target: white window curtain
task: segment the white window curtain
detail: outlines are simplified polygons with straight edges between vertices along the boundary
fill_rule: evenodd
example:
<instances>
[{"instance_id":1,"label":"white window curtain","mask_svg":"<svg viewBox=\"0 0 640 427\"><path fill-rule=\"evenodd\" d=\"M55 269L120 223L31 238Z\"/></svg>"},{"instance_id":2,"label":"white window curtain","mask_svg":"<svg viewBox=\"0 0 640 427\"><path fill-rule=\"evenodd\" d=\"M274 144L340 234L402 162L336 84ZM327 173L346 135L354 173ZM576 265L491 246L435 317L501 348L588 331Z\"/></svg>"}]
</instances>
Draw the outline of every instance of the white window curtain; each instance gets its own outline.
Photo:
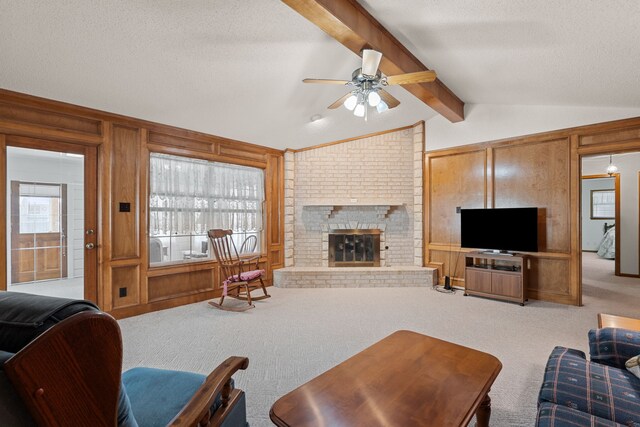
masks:
<instances>
[{"instance_id":1,"label":"white window curtain","mask_svg":"<svg viewBox=\"0 0 640 427\"><path fill-rule=\"evenodd\" d=\"M260 232L263 227L264 176L262 169L207 161L183 157L152 153L150 159L150 227L149 232L151 236L168 235L201 235L214 228L232 229L236 233L251 233Z\"/></svg>"}]
</instances>

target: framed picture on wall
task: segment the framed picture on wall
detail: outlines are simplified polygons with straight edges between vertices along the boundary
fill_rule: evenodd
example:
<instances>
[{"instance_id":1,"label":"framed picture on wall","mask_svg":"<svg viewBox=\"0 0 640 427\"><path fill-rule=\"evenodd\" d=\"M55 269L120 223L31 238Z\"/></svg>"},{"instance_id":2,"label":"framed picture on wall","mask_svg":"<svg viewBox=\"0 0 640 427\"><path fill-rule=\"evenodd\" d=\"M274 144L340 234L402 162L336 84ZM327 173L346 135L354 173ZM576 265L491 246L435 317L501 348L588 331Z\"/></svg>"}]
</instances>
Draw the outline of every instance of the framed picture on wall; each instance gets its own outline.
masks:
<instances>
[{"instance_id":1,"label":"framed picture on wall","mask_svg":"<svg viewBox=\"0 0 640 427\"><path fill-rule=\"evenodd\" d=\"M591 212L590 219L615 219L615 190L611 189L612 190L591 190Z\"/></svg>"}]
</instances>

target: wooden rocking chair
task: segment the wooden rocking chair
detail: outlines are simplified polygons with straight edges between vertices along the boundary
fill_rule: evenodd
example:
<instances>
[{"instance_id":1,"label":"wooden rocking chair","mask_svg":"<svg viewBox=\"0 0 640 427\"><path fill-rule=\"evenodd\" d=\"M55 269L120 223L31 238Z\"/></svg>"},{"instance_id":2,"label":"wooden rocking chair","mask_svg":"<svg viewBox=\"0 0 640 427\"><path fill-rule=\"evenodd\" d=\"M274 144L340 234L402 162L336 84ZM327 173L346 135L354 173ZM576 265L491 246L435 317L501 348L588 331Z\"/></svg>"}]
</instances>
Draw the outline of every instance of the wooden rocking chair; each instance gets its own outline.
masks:
<instances>
[{"instance_id":1,"label":"wooden rocking chair","mask_svg":"<svg viewBox=\"0 0 640 427\"><path fill-rule=\"evenodd\" d=\"M265 271L259 268L259 255L244 257L239 255L232 237L232 230L213 229L208 231L208 235L214 255L220 267L220 271L223 279L223 292L219 303L210 300L209 305L223 310L236 311L245 311L256 306L252 302L270 297L264 285L263 278ZM247 301L249 305L243 306L222 306L226 296ZM251 291L261 287L264 295L252 298Z\"/></svg>"}]
</instances>

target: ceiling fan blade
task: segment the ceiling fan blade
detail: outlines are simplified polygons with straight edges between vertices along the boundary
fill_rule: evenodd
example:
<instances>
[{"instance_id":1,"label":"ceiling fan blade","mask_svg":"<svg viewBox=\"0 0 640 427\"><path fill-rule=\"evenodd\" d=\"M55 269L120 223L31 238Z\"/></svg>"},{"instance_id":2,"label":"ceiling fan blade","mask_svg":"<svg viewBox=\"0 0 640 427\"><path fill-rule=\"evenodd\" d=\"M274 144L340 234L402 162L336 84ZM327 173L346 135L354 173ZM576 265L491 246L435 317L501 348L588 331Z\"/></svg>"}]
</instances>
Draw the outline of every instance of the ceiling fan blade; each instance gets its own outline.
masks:
<instances>
[{"instance_id":1,"label":"ceiling fan blade","mask_svg":"<svg viewBox=\"0 0 640 427\"><path fill-rule=\"evenodd\" d=\"M380 89L378 93L383 101L387 104L388 108L391 109L399 105L400 101L398 100L389 93L387 91Z\"/></svg>"},{"instance_id":2,"label":"ceiling fan blade","mask_svg":"<svg viewBox=\"0 0 640 427\"><path fill-rule=\"evenodd\" d=\"M339 99L337 100L329 106L328 105L328 109L336 109L343 105L344 101L352 95L351 91Z\"/></svg>"},{"instance_id":3,"label":"ceiling fan blade","mask_svg":"<svg viewBox=\"0 0 640 427\"><path fill-rule=\"evenodd\" d=\"M361 70L362 74L370 76L375 76L377 73L378 67L382 57L382 53L371 49L363 49L362 52L362 65Z\"/></svg>"},{"instance_id":4,"label":"ceiling fan blade","mask_svg":"<svg viewBox=\"0 0 640 427\"><path fill-rule=\"evenodd\" d=\"M432 70L424 71L403 74L391 76L387 76L386 80L388 85L398 85L415 83L430 82L434 81L437 77L436 72Z\"/></svg>"},{"instance_id":5,"label":"ceiling fan blade","mask_svg":"<svg viewBox=\"0 0 640 427\"><path fill-rule=\"evenodd\" d=\"M344 85L350 82L346 80L321 79L312 79L308 78L303 80L304 83L311 83L332 84L337 84Z\"/></svg>"}]
</instances>

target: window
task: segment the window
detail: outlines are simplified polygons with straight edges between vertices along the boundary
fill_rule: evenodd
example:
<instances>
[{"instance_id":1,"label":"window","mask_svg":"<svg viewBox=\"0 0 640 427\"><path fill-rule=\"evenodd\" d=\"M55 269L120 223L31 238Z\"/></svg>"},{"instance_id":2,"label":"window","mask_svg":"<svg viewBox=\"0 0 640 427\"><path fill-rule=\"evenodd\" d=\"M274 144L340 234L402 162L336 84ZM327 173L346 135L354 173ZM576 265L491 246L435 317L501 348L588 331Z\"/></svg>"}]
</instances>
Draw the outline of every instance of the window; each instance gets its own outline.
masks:
<instances>
[{"instance_id":1,"label":"window","mask_svg":"<svg viewBox=\"0 0 640 427\"><path fill-rule=\"evenodd\" d=\"M591 219L615 219L615 190L591 190Z\"/></svg>"},{"instance_id":2,"label":"window","mask_svg":"<svg viewBox=\"0 0 640 427\"><path fill-rule=\"evenodd\" d=\"M55 184L25 183L21 182L19 185L19 210L20 214L19 221L19 234L46 233L60 233L61 205L61 185Z\"/></svg>"},{"instance_id":3,"label":"window","mask_svg":"<svg viewBox=\"0 0 640 427\"><path fill-rule=\"evenodd\" d=\"M247 236L256 236L258 243L255 250L260 251L261 233L263 226L264 176L261 169L175 156L152 153L150 160L149 240L149 256L150 264L176 261L209 259L207 230L216 228L233 229L235 242L238 250Z\"/></svg>"}]
</instances>

